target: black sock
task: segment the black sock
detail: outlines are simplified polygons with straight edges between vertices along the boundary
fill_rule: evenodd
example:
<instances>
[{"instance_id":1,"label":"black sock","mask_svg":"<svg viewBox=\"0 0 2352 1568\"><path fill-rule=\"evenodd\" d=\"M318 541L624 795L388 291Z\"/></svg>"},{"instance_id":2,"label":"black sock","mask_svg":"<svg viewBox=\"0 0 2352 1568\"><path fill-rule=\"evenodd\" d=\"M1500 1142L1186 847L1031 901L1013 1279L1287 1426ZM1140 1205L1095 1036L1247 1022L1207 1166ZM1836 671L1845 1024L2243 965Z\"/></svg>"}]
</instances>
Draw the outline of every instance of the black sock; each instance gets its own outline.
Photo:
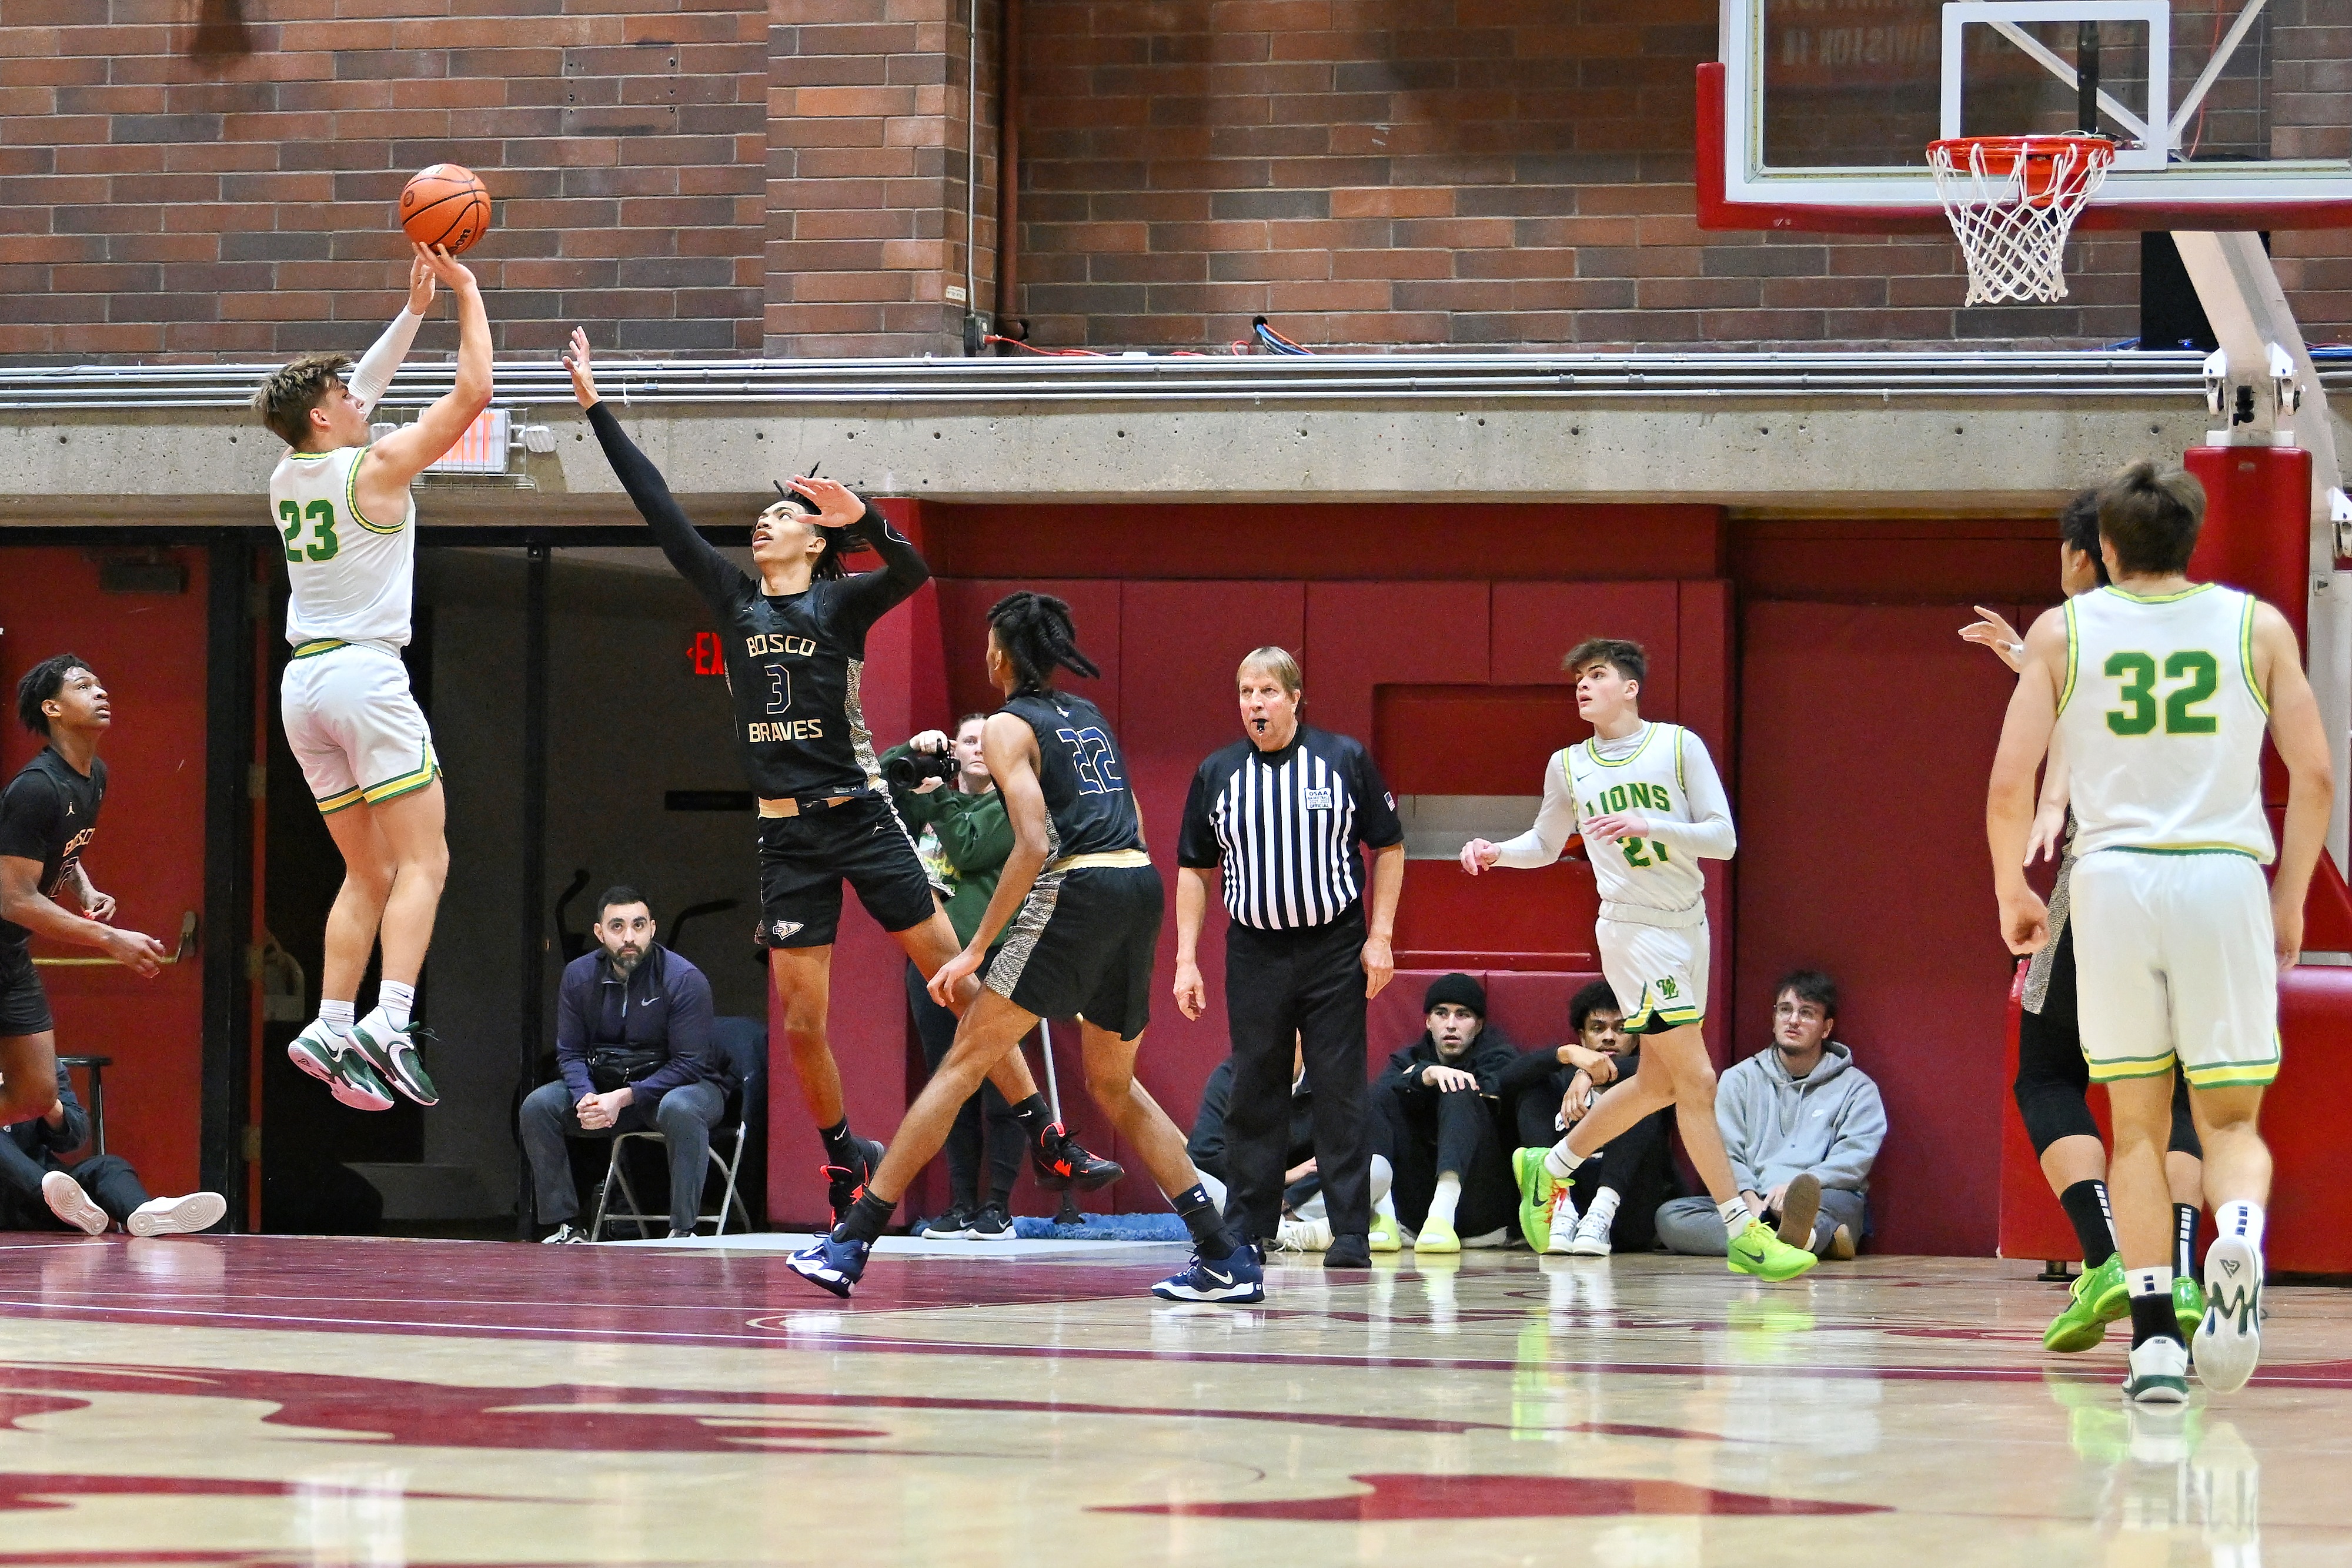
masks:
<instances>
[{"instance_id":1,"label":"black sock","mask_svg":"<svg viewBox=\"0 0 2352 1568\"><path fill-rule=\"evenodd\" d=\"M1055 1124L1052 1109L1042 1093L1034 1093L1023 1101L1010 1107L1011 1112L1019 1122L1033 1144L1042 1142Z\"/></svg>"},{"instance_id":2,"label":"black sock","mask_svg":"<svg viewBox=\"0 0 2352 1568\"><path fill-rule=\"evenodd\" d=\"M832 1126L819 1130L829 1165L838 1167L854 1169L858 1152L857 1145L850 1131L846 1116Z\"/></svg>"},{"instance_id":3,"label":"black sock","mask_svg":"<svg viewBox=\"0 0 2352 1568\"><path fill-rule=\"evenodd\" d=\"M832 1239L837 1241L857 1240L870 1243L879 1239L888 1225L897 1207L897 1201L885 1199L868 1190L860 1192L846 1216L832 1233Z\"/></svg>"},{"instance_id":4,"label":"black sock","mask_svg":"<svg viewBox=\"0 0 2352 1568\"><path fill-rule=\"evenodd\" d=\"M2075 1230L2086 1270L2099 1267L2115 1255L2116 1249L2114 1239L2105 1183L2094 1177L2071 1184L2059 1196L2059 1201Z\"/></svg>"},{"instance_id":5,"label":"black sock","mask_svg":"<svg viewBox=\"0 0 2352 1568\"><path fill-rule=\"evenodd\" d=\"M2130 1298L2134 1348L2152 1338L2168 1338L2180 1343L2181 1336L2178 1321L2174 1314L2170 1292L2167 1291L2156 1294L2135 1295Z\"/></svg>"},{"instance_id":6,"label":"black sock","mask_svg":"<svg viewBox=\"0 0 2352 1568\"><path fill-rule=\"evenodd\" d=\"M2194 1206L2175 1203L2173 1208L2176 1228L2174 1268L2177 1278L2194 1278L2196 1273L2194 1263L2195 1246L2200 1211Z\"/></svg>"},{"instance_id":7,"label":"black sock","mask_svg":"<svg viewBox=\"0 0 2352 1568\"><path fill-rule=\"evenodd\" d=\"M1232 1255L1236 1246L1215 1204L1208 1197L1204 1186L1198 1184L1170 1199L1187 1228L1198 1254L1204 1259L1221 1259Z\"/></svg>"}]
</instances>

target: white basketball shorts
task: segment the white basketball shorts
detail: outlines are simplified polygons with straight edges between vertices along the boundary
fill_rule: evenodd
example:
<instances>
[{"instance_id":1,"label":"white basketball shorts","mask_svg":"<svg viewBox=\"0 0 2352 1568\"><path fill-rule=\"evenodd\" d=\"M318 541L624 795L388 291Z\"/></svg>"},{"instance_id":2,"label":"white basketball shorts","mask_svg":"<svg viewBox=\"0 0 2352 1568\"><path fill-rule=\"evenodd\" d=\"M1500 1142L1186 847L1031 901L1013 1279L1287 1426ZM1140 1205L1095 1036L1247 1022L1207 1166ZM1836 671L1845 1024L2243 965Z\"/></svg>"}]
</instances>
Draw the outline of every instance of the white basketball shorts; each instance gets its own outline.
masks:
<instances>
[{"instance_id":1,"label":"white basketball shorts","mask_svg":"<svg viewBox=\"0 0 2352 1568\"><path fill-rule=\"evenodd\" d=\"M2171 1074L2177 1059L2192 1088L2269 1084L2282 1060L2277 1025L2277 977L2268 887L2262 867L2250 857L2230 852L2149 853L2109 849L2084 856L2074 868L2069 921L2074 932L2080 1038L2093 1082Z\"/></svg>"},{"instance_id":2,"label":"white basketball shorts","mask_svg":"<svg viewBox=\"0 0 2352 1568\"><path fill-rule=\"evenodd\" d=\"M1596 934L1603 974L1618 999L1627 1033L1656 1033L1704 1022L1708 981L1709 932L1706 922L1685 927L1664 927L1602 918L1596 922Z\"/></svg>"},{"instance_id":3,"label":"white basketball shorts","mask_svg":"<svg viewBox=\"0 0 2352 1568\"><path fill-rule=\"evenodd\" d=\"M331 814L363 801L373 806L424 788L440 775L429 728L412 695L404 663L394 653L378 645L323 641L301 644L288 664L281 686L281 712L289 741L321 813Z\"/></svg>"}]
</instances>

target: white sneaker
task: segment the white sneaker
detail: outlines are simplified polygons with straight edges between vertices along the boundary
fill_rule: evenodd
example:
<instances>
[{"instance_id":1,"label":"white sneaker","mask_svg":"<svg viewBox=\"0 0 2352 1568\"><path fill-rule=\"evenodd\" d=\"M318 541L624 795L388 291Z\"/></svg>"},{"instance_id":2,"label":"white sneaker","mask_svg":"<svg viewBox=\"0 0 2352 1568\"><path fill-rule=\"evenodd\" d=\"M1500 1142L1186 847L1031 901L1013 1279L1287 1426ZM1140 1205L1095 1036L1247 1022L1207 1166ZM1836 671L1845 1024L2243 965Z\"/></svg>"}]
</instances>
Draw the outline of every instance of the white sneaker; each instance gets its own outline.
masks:
<instances>
[{"instance_id":1,"label":"white sneaker","mask_svg":"<svg viewBox=\"0 0 2352 1568\"><path fill-rule=\"evenodd\" d=\"M1606 1257L1612 1254L1611 1228L1613 1217L1598 1213L1588 1213L1579 1220L1566 1250L1571 1255L1580 1257Z\"/></svg>"},{"instance_id":2,"label":"white sneaker","mask_svg":"<svg viewBox=\"0 0 2352 1568\"><path fill-rule=\"evenodd\" d=\"M2221 1394L2242 1388L2256 1368L2260 1355L2261 1299L2264 1270L2260 1253L2242 1238L2224 1235L2210 1245L2205 1260L2207 1311L2194 1335L2195 1369L2206 1387Z\"/></svg>"},{"instance_id":3,"label":"white sneaker","mask_svg":"<svg viewBox=\"0 0 2352 1568\"><path fill-rule=\"evenodd\" d=\"M1546 1254L1552 1256L1572 1256L1574 1234L1581 1222L1569 1191L1569 1184L1562 1180L1555 1188Z\"/></svg>"},{"instance_id":4,"label":"white sneaker","mask_svg":"<svg viewBox=\"0 0 2352 1568\"><path fill-rule=\"evenodd\" d=\"M1328 1250L1334 1239L1328 1218L1304 1219L1286 1218L1279 1222L1276 1239L1276 1248L1282 1251L1318 1252Z\"/></svg>"},{"instance_id":5,"label":"white sneaker","mask_svg":"<svg viewBox=\"0 0 2352 1568\"><path fill-rule=\"evenodd\" d=\"M101 1235L113 1222L68 1173L55 1170L44 1176L41 1185L42 1195L51 1212L67 1224L91 1236Z\"/></svg>"},{"instance_id":6,"label":"white sneaker","mask_svg":"<svg viewBox=\"0 0 2352 1568\"><path fill-rule=\"evenodd\" d=\"M134 1210L125 1223L131 1236L143 1238L169 1235L187 1235L207 1230L226 1216L226 1205L224 1196L205 1190L183 1197L154 1198Z\"/></svg>"},{"instance_id":7,"label":"white sneaker","mask_svg":"<svg viewBox=\"0 0 2352 1568\"><path fill-rule=\"evenodd\" d=\"M560 1224L555 1230L541 1239L541 1244L556 1245L566 1244L584 1244L592 1240L588 1231L569 1222Z\"/></svg>"},{"instance_id":8,"label":"white sneaker","mask_svg":"<svg viewBox=\"0 0 2352 1568\"><path fill-rule=\"evenodd\" d=\"M2165 1337L2147 1340L2130 1351L2123 1389L2126 1398L2140 1404L2185 1405L2188 1397L2189 1349L2176 1339Z\"/></svg>"}]
</instances>

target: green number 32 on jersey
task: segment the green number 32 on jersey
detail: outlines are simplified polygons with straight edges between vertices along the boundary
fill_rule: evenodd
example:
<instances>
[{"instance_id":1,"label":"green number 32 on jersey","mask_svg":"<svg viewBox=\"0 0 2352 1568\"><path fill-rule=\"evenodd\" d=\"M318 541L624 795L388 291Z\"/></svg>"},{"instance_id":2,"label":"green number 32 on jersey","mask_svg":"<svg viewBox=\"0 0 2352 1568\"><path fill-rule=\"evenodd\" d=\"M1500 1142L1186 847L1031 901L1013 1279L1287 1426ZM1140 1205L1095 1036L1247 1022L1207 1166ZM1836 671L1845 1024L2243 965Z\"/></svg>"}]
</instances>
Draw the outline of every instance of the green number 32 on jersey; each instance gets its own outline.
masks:
<instances>
[{"instance_id":1,"label":"green number 32 on jersey","mask_svg":"<svg viewBox=\"0 0 2352 1568\"><path fill-rule=\"evenodd\" d=\"M2163 663L2164 678L2183 683L2164 695L2161 707L2162 729L2167 735L2214 735L2219 729L2216 716L2192 711L2217 695L2219 663L2210 652L2185 650L2173 653ZM2146 653L2119 652L2110 655L2104 664L2104 674L2123 683L2117 694L2124 706L2105 713L2106 727L2117 737L2137 737L2156 731L2158 723L2158 667L2155 659Z\"/></svg>"},{"instance_id":2,"label":"green number 32 on jersey","mask_svg":"<svg viewBox=\"0 0 2352 1568\"><path fill-rule=\"evenodd\" d=\"M285 559L289 562L310 561L320 562L332 559L339 551L335 507L331 501L320 498L304 508L292 499L279 502L280 524L286 545Z\"/></svg>"}]
</instances>

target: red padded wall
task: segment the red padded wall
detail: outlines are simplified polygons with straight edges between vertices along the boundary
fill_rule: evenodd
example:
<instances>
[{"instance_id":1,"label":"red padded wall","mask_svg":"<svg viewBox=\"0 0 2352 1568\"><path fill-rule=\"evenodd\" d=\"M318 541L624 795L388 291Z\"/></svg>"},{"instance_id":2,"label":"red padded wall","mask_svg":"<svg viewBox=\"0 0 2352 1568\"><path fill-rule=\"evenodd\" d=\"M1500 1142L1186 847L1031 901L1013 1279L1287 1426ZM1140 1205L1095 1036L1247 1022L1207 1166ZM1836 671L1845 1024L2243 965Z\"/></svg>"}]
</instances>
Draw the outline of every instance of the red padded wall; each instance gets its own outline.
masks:
<instances>
[{"instance_id":1,"label":"red padded wall","mask_svg":"<svg viewBox=\"0 0 2352 1568\"><path fill-rule=\"evenodd\" d=\"M1889 608L1771 602L1748 605L1742 622L1739 937L1732 1056L1746 1056L1766 1041L1770 985L1785 969L1812 964L1835 976L1847 1000L1836 1031L1883 1092L1891 1128L1871 1182L1877 1250L1987 1256L1996 1244L2001 1111L2011 1065L2001 1049L2004 999L2012 965L1996 933L1982 833L1984 772L2013 683L1984 652L1953 635L1972 615L1966 605Z\"/></svg>"},{"instance_id":2,"label":"red padded wall","mask_svg":"<svg viewBox=\"0 0 2352 1568\"><path fill-rule=\"evenodd\" d=\"M120 900L117 922L175 946L184 914L202 909L205 866L206 560L202 550L166 551L187 572L187 591L176 595L108 595L100 591L98 563L90 553L73 549L7 548L0 552L0 688L8 692L32 664L68 649L93 662L111 697L115 722L100 753L110 768L110 794L85 862L95 885ZM147 981L116 967L43 969L61 1053L111 1056L106 1080L109 1151L131 1158L153 1192L188 1191L197 1185L202 1040L201 962L193 956ZM15 725L13 713L0 728L0 782L27 763L42 743ZM36 956L91 956L92 950L36 940ZM205 941L239 942L239 933L205 931Z\"/></svg>"}]
</instances>

